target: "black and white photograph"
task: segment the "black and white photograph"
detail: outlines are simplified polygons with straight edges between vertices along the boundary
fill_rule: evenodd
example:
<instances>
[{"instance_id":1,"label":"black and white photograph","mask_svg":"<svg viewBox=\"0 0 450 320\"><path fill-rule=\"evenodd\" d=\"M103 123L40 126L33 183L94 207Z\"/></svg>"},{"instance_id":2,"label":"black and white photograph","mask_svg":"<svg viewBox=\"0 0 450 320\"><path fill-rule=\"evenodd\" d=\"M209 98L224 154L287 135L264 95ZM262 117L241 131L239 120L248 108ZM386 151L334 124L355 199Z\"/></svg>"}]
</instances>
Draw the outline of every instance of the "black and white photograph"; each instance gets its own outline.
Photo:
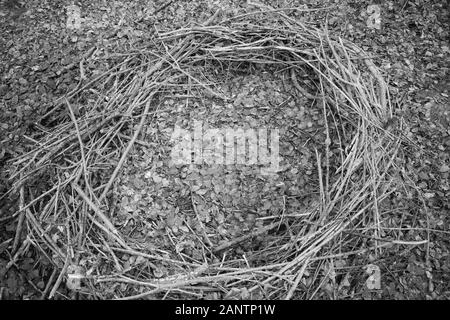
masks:
<instances>
[{"instance_id":1,"label":"black and white photograph","mask_svg":"<svg viewBox=\"0 0 450 320\"><path fill-rule=\"evenodd\" d=\"M155 316L159 307L161 318L282 318L295 315L308 300L450 300L450 3L445 0L83 0L0 0L0 305L13 300L75 301L138 300Z\"/></svg>"}]
</instances>

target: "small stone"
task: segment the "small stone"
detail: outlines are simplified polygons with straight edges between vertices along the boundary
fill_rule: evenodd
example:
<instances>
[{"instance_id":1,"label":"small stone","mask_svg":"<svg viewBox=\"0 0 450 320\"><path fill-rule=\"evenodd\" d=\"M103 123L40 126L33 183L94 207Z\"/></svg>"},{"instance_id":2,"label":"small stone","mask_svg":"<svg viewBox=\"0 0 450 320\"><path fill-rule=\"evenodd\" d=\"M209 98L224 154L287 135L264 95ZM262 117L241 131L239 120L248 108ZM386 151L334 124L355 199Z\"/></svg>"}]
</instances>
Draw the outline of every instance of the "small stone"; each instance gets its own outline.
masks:
<instances>
[{"instance_id":1,"label":"small stone","mask_svg":"<svg viewBox=\"0 0 450 320\"><path fill-rule=\"evenodd\" d=\"M442 165L439 169L439 172L444 173L449 171L450 169L450 167L447 165L446 164Z\"/></svg>"},{"instance_id":2,"label":"small stone","mask_svg":"<svg viewBox=\"0 0 450 320\"><path fill-rule=\"evenodd\" d=\"M420 179L425 180L429 179L428 178L428 174L425 172L420 172L418 175Z\"/></svg>"},{"instance_id":3,"label":"small stone","mask_svg":"<svg viewBox=\"0 0 450 320\"><path fill-rule=\"evenodd\" d=\"M19 78L19 80L18 80L21 85L25 86L29 83L28 82L27 80L23 78Z\"/></svg>"},{"instance_id":4,"label":"small stone","mask_svg":"<svg viewBox=\"0 0 450 320\"><path fill-rule=\"evenodd\" d=\"M46 84L52 89L56 89L56 84L54 80L53 79L49 79Z\"/></svg>"},{"instance_id":5,"label":"small stone","mask_svg":"<svg viewBox=\"0 0 450 320\"><path fill-rule=\"evenodd\" d=\"M430 199L434 197L435 195L434 193L430 192L426 192L425 194L424 192L424 196L426 199Z\"/></svg>"},{"instance_id":6,"label":"small stone","mask_svg":"<svg viewBox=\"0 0 450 320\"><path fill-rule=\"evenodd\" d=\"M42 290L45 288L45 284L44 281L40 280L42 281L40 281L37 283L37 287Z\"/></svg>"},{"instance_id":7,"label":"small stone","mask_svg":"<svg viewBox=\"0 0 450 320\"><path fill-rule=\"evenodd\" d=\"M154 173L153 177L152 177L154 182L156 183L160 183L162 180L162 179L159 175L155 174Z\"/></svg>"},{"instance_id":8,"label":"small stone","mask_svg":"<svg viewBox=\"0 0 450 320\"><path fill-rule=\"evenodd\" d=\"M133 181L134 187L138 189L141 189L145 187L145 182L141 179L136 177Z\"/></svg>"},{"instance_id":9,"label":"small stone","mask_svg":"<svg viewBox=\"0 0 450 320\"><path fill-rule=\"evenodd\" d=\"M8 86L4 85L1 85L0 88L0 96L2 96L6 95L6 94L8 91Z\"/></svg>"}]
</instances>

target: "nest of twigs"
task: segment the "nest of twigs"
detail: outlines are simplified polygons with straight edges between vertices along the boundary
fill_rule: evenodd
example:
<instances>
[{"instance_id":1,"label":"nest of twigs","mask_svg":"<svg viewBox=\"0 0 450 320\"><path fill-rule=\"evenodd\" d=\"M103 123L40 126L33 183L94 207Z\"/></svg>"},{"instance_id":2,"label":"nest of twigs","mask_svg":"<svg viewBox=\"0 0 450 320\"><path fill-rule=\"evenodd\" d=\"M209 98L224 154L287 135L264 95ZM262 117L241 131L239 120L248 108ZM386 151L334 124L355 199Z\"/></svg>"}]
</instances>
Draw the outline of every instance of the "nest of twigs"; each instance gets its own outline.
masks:
<instances>
[{"instance_id":1,"label":"nest of twigs","mask_svg":"<svg viewBox=\"0 0 450 320\"><path fill-rule=\"evenodd\" d=\"M334 279L324 266L331 261L370 251L377 251L389 242L383 242L381 229L387 210L383 202L394 190L391 172L399 142L382 127L392 116L388 89L378 70L366 54L355 45L316 28L300 23L279 12L258 11L229 19L160 34L144 45L135 44L127 53L104 58L111 68L92 80L80 85L48 112L31 139L33 144L26 153L14 160L12 178L21 195L19 214L25 218L28 233L22 249L31 244L39 248L58 268L59 274L50 288L53 297L62 281L73 291L101 298L229 298L233 297L269 299L313 298L326 281ZM194 85L197 90L214 99L227 100L210 79L218 75L211 71L247 68L248 64L288 71L296 91L321 108L326 125L325 138L316 150L316 165L317 205L299 217L292 214L272 219L271 223L227 244L206 251L201 261L187 260L174 252L163 251L136 241L115 224L110 208L112 189L127 157L139 138L141 130L167 92L187 93ZM257 235L266 237L265 246L247 256L225 255L225 251L241 240L247 240ZM305 71L313 75L315 88L306 90L297 82L296 73ZM153 271L163 264L168 273L162 277ZM123 255L138 262L131 266L124 263ZM273 233L273 224L286 226Z\"/></svg>"}]
</instances>

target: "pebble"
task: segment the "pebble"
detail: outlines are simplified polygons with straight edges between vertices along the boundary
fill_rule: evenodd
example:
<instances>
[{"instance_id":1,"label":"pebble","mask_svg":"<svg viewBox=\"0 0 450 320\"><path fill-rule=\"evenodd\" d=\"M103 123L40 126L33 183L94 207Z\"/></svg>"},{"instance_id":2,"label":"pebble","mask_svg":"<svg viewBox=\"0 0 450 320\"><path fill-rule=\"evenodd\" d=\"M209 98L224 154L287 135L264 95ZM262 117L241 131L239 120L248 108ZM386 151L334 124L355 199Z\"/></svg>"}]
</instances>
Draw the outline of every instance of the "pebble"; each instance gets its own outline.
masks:
<instances>
[{"instance_id":1,"label":"pebble","mask_svg":"<svg viewBox=\"0 0 450 320\"><path fill-rule=\"evenodd\" d=\"M0 96L6 95L6 94L8 91L8 86L6 85L1 85L0 88Z\"/></svg>"}]
</instances>

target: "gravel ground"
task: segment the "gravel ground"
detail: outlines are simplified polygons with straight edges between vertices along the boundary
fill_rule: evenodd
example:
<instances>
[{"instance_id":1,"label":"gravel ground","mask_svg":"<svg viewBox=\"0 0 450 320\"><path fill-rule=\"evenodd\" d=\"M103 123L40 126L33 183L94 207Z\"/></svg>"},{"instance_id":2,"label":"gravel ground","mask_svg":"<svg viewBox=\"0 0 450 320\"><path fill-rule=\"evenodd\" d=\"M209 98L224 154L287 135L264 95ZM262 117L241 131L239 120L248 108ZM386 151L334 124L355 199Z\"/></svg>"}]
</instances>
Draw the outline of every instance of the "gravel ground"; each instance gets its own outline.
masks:
<instances>
[{"instance_id":1,"label":"gravel ground","mask_svg":"<svg viewBox=\"0 0 450 320\"><path fill-rule=\"evenodd\" d=\"M450 90L449 67L450 63L448 2L444 1L347 1L306 1L283 1L269 2L276 8L302 7L306 9L323 8L319 10L288 13L304 22L327 27L330 31L354 42L371 54L374 60L382 69L391 89L396 112L392 125L400 121L404 124L404 133L416 146L403 149L401 168L405 174L405 189L392 201L400 213L397 218L417 222L421 227L414 230L398 231L402 238L413 240L429 239L428 246L395 246L386 251L377 261L383 275L383 288L375 293L364 288L364 271L362 267L374 258L370 256L355 256L351 269L342 272L353 274L350 289L333 298L434 299L450 299L449 204ZM9 191L7 160L21 153L35 122L54 106L56 99L75 88L80 80L79 57L94 49L94 54L111 54L132 49L135 41L149 39L159 32L203 23L220 7L226 16L233 16L249 6L245 1L56 1L8 1L0 1L0 142L0 194ZM46 293L46 285L55 274L49 260L32 248L11 267L7 265L11 258L11 248L18 221L12 216L17 209L17 194L9 193L0 199L0 298L19 299L38 299ZM106 67L94 61L85 67L88 76L94 76ZM260 83L268 79L241 79L241 83ZM235 236L233 230L224 228L221 236ZM69 19L78 9L83 20ZM170 178L170 173L159 173L156 180ZM170 114L162 114L161 123L170 122ZM301 112L286 105L286 114ZM312 119L304 124L305 129L316 125ZM241 194L242 202L248 202L249 194ZM131 206L130 201L123 199L122 207ZM334 297L326 293L333 288L324 288L324 297ZM193 243L195 239L186 239L186 247ZM133 180L131 173L122 179ZM378 9L380 25L376 26ZM251 113L238 117L251 117ZM60 299L66 292L62 289Z\"/></svg>"}]
</instances>

